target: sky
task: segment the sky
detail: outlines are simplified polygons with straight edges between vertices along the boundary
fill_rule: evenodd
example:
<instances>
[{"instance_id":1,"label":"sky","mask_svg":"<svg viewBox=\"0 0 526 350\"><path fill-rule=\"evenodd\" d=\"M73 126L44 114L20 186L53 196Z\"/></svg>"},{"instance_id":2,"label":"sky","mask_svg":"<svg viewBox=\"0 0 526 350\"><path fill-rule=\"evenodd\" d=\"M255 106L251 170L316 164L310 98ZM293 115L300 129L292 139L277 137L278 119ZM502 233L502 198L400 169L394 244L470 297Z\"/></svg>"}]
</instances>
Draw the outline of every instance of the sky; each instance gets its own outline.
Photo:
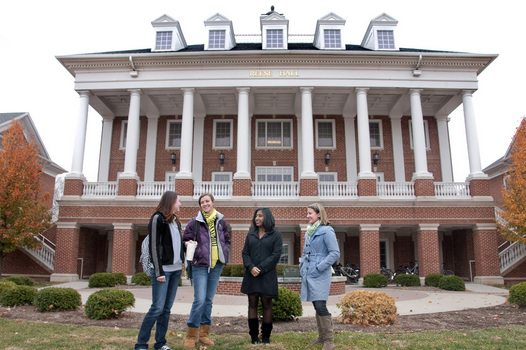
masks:
<instances>
[{"instance_id":1,"label":"sky","mask_svg":"<svg viewBox=\"0 0 526 350\"><path fill-rule=\"evenodd\" d=\"M384 12L399 21L394 37L399 47L500 55L497 59L479 75L479 88L473 96L482 168L486 167L504 155L520 121L526 114L526 74L524 36L524 27L520 18L522 11L521 1L444 0L439 2L404 0L389 0L361 1L349 0L316 2L306 6L306 0L257 1L235 0L214 1L204 0L185 1L93 0L82 2L67 0L3 1L0 5L0 67L4 70L0 76L0 112L29 112L52 160L69 172L71 168L74 137L79 110L79 96L74 90L74 79L57 60L55 56L122 50L151 48L154 40L152 21L165 14L179 21L187 44L203 44L206 36L204 21L218 12L231 20L236 34L260 34L259 16L269 11L272 5L289 20L289 33L294 34L313 34L317 20L331 12L347 20L343 34L346 44L360 44L370 21ZM458 182L464 182L470 171L462 105L451 114L449 123L454 179ZM83 172L88 181L96 181L102 124L102 118L90 107Z\"/></svg>"}]
</instances>

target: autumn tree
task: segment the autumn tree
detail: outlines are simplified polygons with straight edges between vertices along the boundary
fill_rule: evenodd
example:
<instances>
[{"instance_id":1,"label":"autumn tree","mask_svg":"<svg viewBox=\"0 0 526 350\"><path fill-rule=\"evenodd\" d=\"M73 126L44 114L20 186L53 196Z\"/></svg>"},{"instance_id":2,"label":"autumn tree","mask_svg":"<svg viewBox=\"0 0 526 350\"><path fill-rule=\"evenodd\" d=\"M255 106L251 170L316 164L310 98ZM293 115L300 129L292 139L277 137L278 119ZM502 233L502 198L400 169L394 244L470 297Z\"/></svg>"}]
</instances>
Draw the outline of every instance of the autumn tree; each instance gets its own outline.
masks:
<instances>
[{"instance_id":1,"label":"autumn tree","mask_svg":"<svg viewBox=\"0 0 526 350\"><path fill-rule=\"evenodd\" d=\"M5 255L23 247L34 249L40 247L40 243L34 236L51 227L52 217L45 204L49 197L49 193L41 194L40 176L43 166L38 155L39 151L34 141L27 140L24 135L24 128L19 121L13 121L10 127L2 133L2 143L0 149L0 277L2 272L2 262Z\"/></svg>"},{"instance_id":2,"label":"autumn tree","mask_svg":"<svg viewBox=\"0 0 526 350\"><path fill-rule=\"evenodd\" d=\"M519 241L526 244L526 119L523 119L520 126L518 127L511 146L511 162L506 186L502 190L503 199L502 203L503 211L501 214L503 220L498 220L498 225L504 238L509 241Z\"/></svg>"}]
</instances>

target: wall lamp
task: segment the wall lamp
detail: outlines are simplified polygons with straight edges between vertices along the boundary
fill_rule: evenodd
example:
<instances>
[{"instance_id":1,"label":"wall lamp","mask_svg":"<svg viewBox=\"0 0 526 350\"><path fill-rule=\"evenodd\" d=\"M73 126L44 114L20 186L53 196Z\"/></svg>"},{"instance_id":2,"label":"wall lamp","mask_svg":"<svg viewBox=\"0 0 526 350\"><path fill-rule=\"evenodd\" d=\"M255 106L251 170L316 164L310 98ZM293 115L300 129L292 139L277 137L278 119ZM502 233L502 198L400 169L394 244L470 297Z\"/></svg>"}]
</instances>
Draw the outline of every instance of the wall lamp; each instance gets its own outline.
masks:
<instances>
[{"instance_id":1,"label":"wall lamp","mask_svg":"<svg viewBox=\"0 0 526 350\"><path fill-rule=\"evenodd\" d=\"M379 156L378 152L375 152L373 155L373 163L375 166L378 165L379 160Z\"/></svg>"},{"instance_id":2,"label":"wall lamp","mask_svg":"<svg viewBox=\"0 0 526 350\"><path fill-rule=\"evenodd\" d=\"M328 152L326 152L325 155L325 164L328 165L330 161L331 158L331 154Z\"/></svg>"},{"instance_id":3,"label":"wall lamp","mask_svg":"<svg viewBox=\"0 0 526 350\"><path fill-rule=\"evenodd\" d=\"M225 155L222 151L219 155L219 161L221 165L223 165L225 160Z\"/></svg>"},{"instance_id":4,"label":"wall lamp","mask_svg":"<svg viewBox=\"0 0 526 350\"><path fill-rule=\"evenodd\" d=\"M175 165L176 163L176 153L174 152L173 151L170 155L172 165Z\"/></svg>"}]
</instances>

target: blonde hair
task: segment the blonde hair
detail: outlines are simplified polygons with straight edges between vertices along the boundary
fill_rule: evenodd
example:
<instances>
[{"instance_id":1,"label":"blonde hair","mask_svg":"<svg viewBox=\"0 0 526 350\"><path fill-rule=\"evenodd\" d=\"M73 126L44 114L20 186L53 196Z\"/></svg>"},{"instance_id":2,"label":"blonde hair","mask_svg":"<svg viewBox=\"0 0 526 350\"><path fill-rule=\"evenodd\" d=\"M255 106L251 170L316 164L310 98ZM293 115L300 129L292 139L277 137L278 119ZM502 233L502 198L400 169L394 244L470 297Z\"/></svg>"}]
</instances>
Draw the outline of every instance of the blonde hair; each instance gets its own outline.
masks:
<instances>
[{"instance_id":1,"label":"blonde hair","mask_svg":"<svg viewBox=\"0 0 526 350\"><path fill-rule=\"evenodd\" d=\"M325 209L321 204L317 203L314 203L310 205L307 207L313 210L318 214L320 215L320 224L323 225L330 225L327 214Z\"/></svg>"}]
</instances>

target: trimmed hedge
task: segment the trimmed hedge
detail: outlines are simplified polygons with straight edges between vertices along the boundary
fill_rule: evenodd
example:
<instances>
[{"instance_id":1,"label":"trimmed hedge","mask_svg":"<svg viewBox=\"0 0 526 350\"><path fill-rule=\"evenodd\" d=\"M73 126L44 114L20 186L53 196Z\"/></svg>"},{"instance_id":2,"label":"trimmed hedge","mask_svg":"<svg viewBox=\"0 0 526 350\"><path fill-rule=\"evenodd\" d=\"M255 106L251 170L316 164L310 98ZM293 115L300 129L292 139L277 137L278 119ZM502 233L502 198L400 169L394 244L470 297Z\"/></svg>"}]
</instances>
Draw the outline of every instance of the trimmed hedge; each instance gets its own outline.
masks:
<instances>
[{"instance_id":1,"label":"trimmed hedge","mask_svg":"<svg viewBox=\"0 0 526 350\"><path fill-rule=\"evenodd\" d=\"M7 277L5 280L14 282L15 284L19 285L34 286L34 281L32 278L25 276L9 276L11 277Z\"/></svg>"},{"instance_id":2,"label":"trimmed hedge","mask_svg":"<svg viewBox=\"0 0 526 350\"><path fill-rule=\"evenodd\" d=\"M134 306L135 300L134 294L126 290L116 289L104 289L91 294L88 298L85 309L85 313L88 318L99 320L115 317L127 310L128 307Z\"/></svg>"},{"instance_id":3,"label":"trimmed hedge","mask_svg":"<svg viewBox=\"0 0 526 350\"><path fill-rule=\"evenodd\" d=\"M123 273L111 273L114 275L116 283L120 285L126 285L127 283L127 279L125 274Z\"/></svg>"},{"instance_id":4,"label":"trimmed hedge","mask_svg":"<svg viewBox=\"0 0 526 350\"><path fill-rule=\"evenodd\" d=\"M371 273L364 276L363 282L363 286L367 288L379 288L387 286L388 284L387 278L382 274Z\"/></svg>"},{"instance_id":5,"label":"trimmed hedge","mask_svg":"<svg viewBox=\"0 0 526 350\"><path fill-rule=\"evenodd\" d=\"M419 276L414 274L401 274L396 276L395 280L396 284L402 286L402 287L421 286L421 284Z\"/></svg>"},{"instance_id":6,"label":"trimmed hedge","mask_svg":"<svg viewBox=\"0 0 526 350\"><path fill-rule=\"evenodd\" d=\"M115 274L111 273L95 273L90 276L89 281L89 285L88 283L89 288L96 288L113 287L117 285L117 280Z\"/></svg>"},{"instance_id":7,"label":"trimmed hedge","mask_svg":"<svg viewBox=\"0 0 526 350\"><path fill-rule=\"evenodd\" d=\"M151 281L151 277L147 276L146 273L142 272L139 272L132 276L131 283L134 284L139 285L143 285L147 286L152 284Z\"/></svg>"},{"instance_id":8,"label":"trimmed hedge","mask_svg":"<svg viewBox=\"0 0 526 350\"><path fill-rule=\"evenodd\" d=\"M272 310L273 318L277 320L290 320L302 315L303 310L300 295L294 292L283 287L278 287L278 299L273 300ZM261 303L261 299L258 302L258 315L261 316L263 315L263 311Z\"/></svg>"},{"instance_id":9,"label":"trimmed hedge","mask_svg":"<svg viewBox=\"0 0 526 350\"><path fill-rule=\"evenodd\" d=\"M442 277L444 277L444 275L442 274L430 274L425 277L425 285L428 286L437 287L439 286L439 282Z\"/></svg>"},{"instance_id":10,"label":"trimmed hedge","mask_svg":"<svg viewBox=\"0 0 526 350\"><path fill-rule=\"evenodd\" d=\"M465 291L465 283L463 279L461 277L452 275L448 275L441 278L439 281L438 287L445 290L458 291Z\"/></svg>"},{"instance_id":11,"label":"trimmed hedge","mask_svg":"<svg viewBox=\"0 0 526 350\"><path fill-rule=\"evenodd\" d=\"M34 304L38 311L42 312L53 311L74 310L83 304L82 303L81 296L78 291L72 288L67 288L49 287L43 289L38 292L34 301Z\"/></svg>"},{"instance_id":12,"label":"trimmed hedge","mask_svg":"<svg viewBox=\"0 0 526 350\"><path fill-rule=\"evenodd\" d=\"M17 284L11 281L5 280L7 279L4 279L0 280L0 296L4 290L8 288L11 288L17 285Z\"/></svg>"},{"instance_id":13,"label":"trimmed hedge","mask_svg":"<svg viewBox=\"0 0 526 350\"><path fill-rule=\"evenodd\" d=\"M526 306L526 282L522 282L520 283L515 285L510 288L509 293L508 301L512 304L516 305L520 308L525 308Z\"/></svg>"},{"instance_id":14,"label":"trimmed hedge","mask_svg":"<svg viewBox=\"0 0 526 350\"><path fill-rule=\"evenodd\" d=\"M32 305L38 291L35 287L23 285L17 285L5 289L0 295L0 304L5 306L28 305Z\"/></svg>"}]
</instances>

